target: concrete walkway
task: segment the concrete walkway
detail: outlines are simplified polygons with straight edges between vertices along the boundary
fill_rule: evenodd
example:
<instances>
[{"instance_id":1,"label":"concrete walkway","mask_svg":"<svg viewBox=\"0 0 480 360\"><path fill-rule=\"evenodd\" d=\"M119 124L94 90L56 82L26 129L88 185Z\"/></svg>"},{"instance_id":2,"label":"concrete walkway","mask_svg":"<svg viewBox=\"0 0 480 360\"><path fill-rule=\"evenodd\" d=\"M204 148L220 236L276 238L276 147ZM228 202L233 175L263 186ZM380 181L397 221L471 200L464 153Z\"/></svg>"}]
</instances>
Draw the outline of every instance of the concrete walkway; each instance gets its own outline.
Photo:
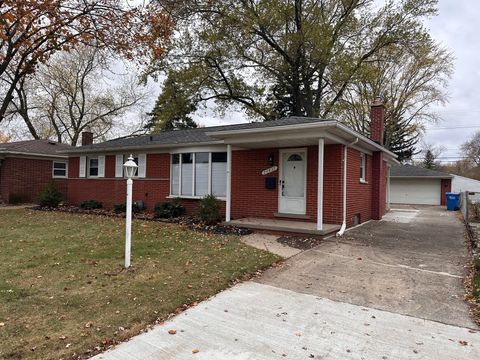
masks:
<instances>
[{"instance_id":1,"label":"concrete walkway","mask_svg":"<svg viewBox=\"0 0 480 360\"><path fill-rule=\"evenodd\" d=\"M135 359L195 359L216 360L311 359L467 359L480 360L480 333L469 317L462 282L467 255L464 242L463 226L454 213L448 212L438 207L424 207L417 209L402 209L390 212L383 221L369 223L351 230L339 242L335 240L325 241L315 248L290 257L283 266L271 269L258 279L238 285L174 318L170 321L95 358L112 360ZM176 335L167 334L170 329L176 329Z\"/></svg>"},{"instance_id":2,"label":"concrete walkway","mask_svg":"<svg viewBox=\"0 0 480 360\"><path fill-rule=\"evenodd\" d=\"M248 245L259 249L268 251L281 257L286 258L296 255L303 251L283 244L277 241L278 237L277 235L273 235L261 233L253 233L246 236L242 236L240 239L242 242Z\"/></svg>"},{"instance_id":3,"label":"concrete walkway","mask_svg":"<svg viewBox=\"0 0 480 360\"><path fill-rule=\"evenodd\" d=\"M325 359L429 359L443 360L480 359L480 333L473 333L467 329L397 314L329 300L252 282L248 282L234 287L176 317L167 323L118 346L113 350L97 356L93 359L118 360L153 359L162 360L198 359L207 360ZM167 332L173 329L178 332L172 336Z\"/></svg>"}]
</instances>

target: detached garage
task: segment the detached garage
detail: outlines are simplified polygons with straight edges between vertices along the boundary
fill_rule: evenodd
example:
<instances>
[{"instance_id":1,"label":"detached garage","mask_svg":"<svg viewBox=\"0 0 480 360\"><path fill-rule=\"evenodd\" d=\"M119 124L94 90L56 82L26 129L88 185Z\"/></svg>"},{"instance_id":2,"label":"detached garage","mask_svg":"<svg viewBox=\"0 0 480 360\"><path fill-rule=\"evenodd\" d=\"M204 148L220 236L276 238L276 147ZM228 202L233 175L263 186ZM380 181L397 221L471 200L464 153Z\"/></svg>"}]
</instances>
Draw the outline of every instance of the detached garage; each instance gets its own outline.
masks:
<instances>
[{"instance_id":1,"label":"detached garage","mask_svg":"<svg viewBox=\"0 0 480 360\"><path fill-rule=\"evenodd\" d=\"M445 193L451 191L451 187L452 175L438 171L431 170L410 165L399 165L391 167L390 174L390 202L398 204L438 205L445 205Z\"/></svg>"}]
</instances>

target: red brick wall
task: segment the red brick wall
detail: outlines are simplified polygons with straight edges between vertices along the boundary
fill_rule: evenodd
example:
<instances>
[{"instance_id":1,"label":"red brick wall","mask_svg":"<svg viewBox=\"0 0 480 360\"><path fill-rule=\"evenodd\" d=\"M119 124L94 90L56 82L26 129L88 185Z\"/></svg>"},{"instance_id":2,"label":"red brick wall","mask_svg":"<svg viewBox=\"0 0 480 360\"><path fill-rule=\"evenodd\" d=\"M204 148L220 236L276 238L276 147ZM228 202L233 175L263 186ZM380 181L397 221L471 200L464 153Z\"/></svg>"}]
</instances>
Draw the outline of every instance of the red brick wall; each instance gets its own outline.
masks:
<instances>
[{"instance_id":1,"label":"red brick wall","mask_svg":"<svg viewBox=\"0 0 480 360\"><path fill-rule=\"evenodd\" d=\"M278 182L276 189L272 190L265 189L264 180L266 176L279 178L278 171L265 176L261 176L261 171L269 167L267 160L270 154L274 154L274 165L279 166L279 149L259 149L255 150L234 151L232 155L232 218L257 217L272 218L278 210ZM341 223L342 212L341 207L342 175L342 145L326 145L324 153L324 223ZM316 221L317 213L317 182L318 160L318 148L310 145L307 149L307 188L306 215L310 217L310 221Z\"/></svg>"},{"instance_id":2,"label":"red brick wall","mask_svg":"<svg viewBox=\"0 0 480 360\"><path fill-rule=\"evenodd\" d=\"M360 222L364 222L372 218L372 214L372 164L372 158L370 155L366 155L366 160L365 183L360 182L360 151L350 148L347 150L347 218L346 216L347 226L352 226L356 215L360 216Z\"/></svg>"},{"instance_id":3,"label":"red brick wall","mask_svg":"<svg viewBox=\"0 0 480 360\"><path fill-rule=\"evenodd\" d=\"M278 171L262 177L261 171L271 166L266 162L271 153L274 157L274 165L279 165L279 149L250 150L232 151L232 218L253 217L273 218L278 209L278 187L272 191L265 188L265 176L280 178ZM102 202L106 208L125 201L125 179L115 179L115 156L108 155L105 160L105 178L98 179L78 178L79 158L71 158L69 164L69 181L68 202L77 205L85 200L94 199ZM347 226L353 225L354 215L359 214L362 222L372 218L373 161L371 156L366 156L366 185L359 182L360 152L350 148L348 152L347 173ZM324 160L324 223L342 224L343 159L344 147L339 144L325 145ZM170 154L147 154L147 179L134 179L133 200L144 200L148 209L152 209L155 203L166 201L169 194ZM307 190L306 215L310 217L309 221L315 222L317 215L317 193L318 149L315 145L307 148ZM198 204L198 200L181 200L189 213L194 213ZM383 202L385 202L386 180L382 179Z\"/></svg>"},{"instance_id":4,"label":"red brick wall","mask_svg":"<svg viewBox=\"0 0 480 360\"><path fill-rule=\"evenodd\" d=\"M52 160L29 158L18 158L10 157L2 160L0 171L0 197L4 202L9 203L16 199L17 201L35 203L37 200L38 195L52 178ZM67 193L67 180L59 179L54 179L63 195Z\"/></svg>"},{"instance_id":5,"label":"red brick wall","mask_svg":"<svg viewBox=\"0 0 480 360\"><path fill-rule=\"evenodd\" d=\"M105 158L105 178L79 178L79 157L74 157L69 159L69 186L67 199L70 204L77 205L86 200L94 200L101 201L106 208L112 208L115 204L126 203L126 180L122 178L115 178L115 155L107 155ZM166 201L169 194L170 160L170 154L147 154L147 177L144 179L134 179L133 186L133 201L143 200L148 209L152 210L156 203ZM187 208L191 206L186 202Z\"/></svg>"},{"instance_id":6,"label":"red brick wall","mask_svg":"<svg viewBox=\"0 0 480 360\"><path fill-rule=\"evenodd\" d=\"M451 179L441 179L441 205L444 206L446 205L446 194L447 192L451 192Z\"/></svg>"}]
</instances>

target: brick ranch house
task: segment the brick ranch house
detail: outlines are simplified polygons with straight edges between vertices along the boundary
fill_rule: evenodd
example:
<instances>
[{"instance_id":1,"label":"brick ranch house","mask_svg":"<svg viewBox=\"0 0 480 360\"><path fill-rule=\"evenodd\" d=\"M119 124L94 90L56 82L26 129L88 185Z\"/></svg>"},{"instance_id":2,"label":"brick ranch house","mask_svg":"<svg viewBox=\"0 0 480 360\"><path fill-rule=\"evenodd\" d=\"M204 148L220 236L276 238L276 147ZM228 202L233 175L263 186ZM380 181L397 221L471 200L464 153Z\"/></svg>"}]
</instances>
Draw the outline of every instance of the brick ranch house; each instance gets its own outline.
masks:
<instances>
[{"instance_id":1,"label":"brick ranch house","mask_svg":"<svg viewBox=\"0 0 480 360\"><path fill-rule=\"evenodd\" d=\"M121 166L132 153L139 168L133 186L133 200L144 202L150 211L156 203L179 197L189 213L193 213L200 198L212 193L222 201L226 222L260 228L266 223L273 229L299 228L308 233L322 234L338 230L342 224L350 226L372 219L381 219L387 208L388 167L398 163L395 155L382 147L384 128L384 107L380 104L371 107L371 138L367 138L337 121L300 117L291 117L273 121L172 131L159 134L113 140L96 144L90 144L91 134L86 132L82 147L68 149L68 202L75 205L90 199L101 201L107 208L125 202L126 184Z\"/></svg>"},{"instance_id":2,"label":"brick ranch house","mask_svg":"<svg viewBox=\"0 0 480 360\"><path fill-rule=\"evenodd\" d=\"M32 140L0 144L0 203L32 203L36 201L38 195L48 182L54 179L62 193L66 194L67 180L68 158L65 154L58 153L72 147L67 145L47 140Z\"/></svg>"}]
</instances>

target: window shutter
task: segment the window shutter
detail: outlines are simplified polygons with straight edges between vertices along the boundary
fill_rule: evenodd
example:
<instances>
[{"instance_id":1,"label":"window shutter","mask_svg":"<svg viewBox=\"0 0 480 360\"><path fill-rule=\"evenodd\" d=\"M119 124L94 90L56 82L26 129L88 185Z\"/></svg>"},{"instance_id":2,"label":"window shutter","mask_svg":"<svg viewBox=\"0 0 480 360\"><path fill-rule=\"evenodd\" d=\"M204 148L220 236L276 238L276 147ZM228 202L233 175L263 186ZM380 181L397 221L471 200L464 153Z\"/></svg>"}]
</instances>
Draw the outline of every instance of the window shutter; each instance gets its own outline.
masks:
<instances>
[{"instance_id":1,"label":"window shutter","mask_svg":"<svg viewBox=\"0 0 480 360\"><path fill-rule=\"evenodd\" d=\"M123 154L118 154L116 155L115 172L115 177L119 178L123 177Z\"/></svg>"},{"instance_id":2,"label":"window shutter","mask_svg":"<svg viewBox=\"0 0 480 360\"><path fill-rule=\"evenodd\" d=\"M141 178L145 178L146 176L146 154L139 154L138 157L138 177Z\"/></svg>"},{"instance_id":3,"label":"window shutter","mask_svg":"<svg viewBox=\"0 0 480 360\"><path fill-rule=\"evenodd\" d=\"M79 177L86 177L86 156L80 156L79 165Z\"/></svg>"},{"instance_id":4,"label":"window shutter","mask_svg":"<svg viewBox=\"0 0 480 360\"><path fill-rule=\"evenodd\" d=\"M99 156L98 157L98 177L105 177L105 156L101 155Z\"/></svg>"}]
</instances>

